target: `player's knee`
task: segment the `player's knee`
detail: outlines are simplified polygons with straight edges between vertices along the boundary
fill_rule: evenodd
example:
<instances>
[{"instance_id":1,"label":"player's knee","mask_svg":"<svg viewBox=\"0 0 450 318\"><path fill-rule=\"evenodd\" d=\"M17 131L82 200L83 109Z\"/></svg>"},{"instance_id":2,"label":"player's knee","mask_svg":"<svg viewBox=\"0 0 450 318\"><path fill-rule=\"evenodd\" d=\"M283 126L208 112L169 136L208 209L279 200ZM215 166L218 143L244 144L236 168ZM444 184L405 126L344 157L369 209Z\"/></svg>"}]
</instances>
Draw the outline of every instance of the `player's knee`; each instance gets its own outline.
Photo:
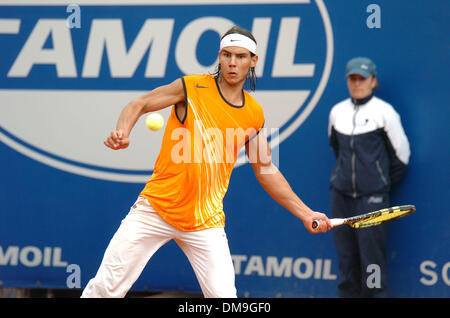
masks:
<instances>
[{"instance_id":1,"label":"player's knee","mask_svg":"<svg viewBox=\"0 0 450 318\"><path fill-rule=\"evenodd\" d=\"M108 280L103 279L99 279L93 278L88 284L82 294L81 298L122 298L125 296L128 289L118 284L116 284Z\"/></svg>"},{"instance_id":2,"label":"player's knee","mask_svg":"<svg viewBox=\"0 0 450 318\"><path fill-rule=\"evenodd\" d=\"M228 287L222 286L216 286L208 288L204 292L204 297L207 298L236 298L236 289L233 284L233 286L226 286Z\"/></svg>"},{"instance_id":3,"label":"player's knee","mask_svg":"<svg viewBox=\"0 0 450 318\"><path fill-rule=\"evenodd\" d=\"M213 277L209 275L208 283L203 288L203 293L205 298L236 298L236 291L235 284L234 275L214 275Z\"/></svg>"}]
</instances>

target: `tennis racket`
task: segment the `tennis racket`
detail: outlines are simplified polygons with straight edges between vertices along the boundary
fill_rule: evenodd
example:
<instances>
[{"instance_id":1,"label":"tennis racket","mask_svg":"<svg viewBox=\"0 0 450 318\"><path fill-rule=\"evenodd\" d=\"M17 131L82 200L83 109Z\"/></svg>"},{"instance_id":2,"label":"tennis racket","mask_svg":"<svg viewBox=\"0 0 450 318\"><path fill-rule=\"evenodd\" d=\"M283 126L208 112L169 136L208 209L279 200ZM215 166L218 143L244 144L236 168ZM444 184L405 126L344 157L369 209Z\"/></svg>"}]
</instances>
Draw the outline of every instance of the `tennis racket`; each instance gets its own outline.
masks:
<instances>
[{"instance_id":1,"label":"tennis racket","mask_svg":"<svg viewBox=\"0 0 450 318\"><path fill-rule=\"evenodd\" d=\"M347 218L334 218L330 219L331 224L333 227L343 225L341 224L346 224L353 228L364 228L378 225L387 221L390 221L410 214L415 211L415 205L404 205L402 206L397 206L383 209L359 215ZM313 230L319 226L319 221L314 220L312 226Z\"/></svg>"}]
</instances>

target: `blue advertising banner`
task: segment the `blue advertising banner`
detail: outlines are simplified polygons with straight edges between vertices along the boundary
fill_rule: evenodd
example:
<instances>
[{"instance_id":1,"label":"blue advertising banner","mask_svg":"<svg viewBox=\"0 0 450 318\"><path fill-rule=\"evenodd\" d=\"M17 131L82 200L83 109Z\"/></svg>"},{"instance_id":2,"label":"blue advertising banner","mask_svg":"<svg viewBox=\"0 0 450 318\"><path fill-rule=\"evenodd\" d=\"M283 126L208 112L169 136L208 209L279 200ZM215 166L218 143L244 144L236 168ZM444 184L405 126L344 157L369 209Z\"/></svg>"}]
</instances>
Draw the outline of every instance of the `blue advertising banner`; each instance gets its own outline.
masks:
<instances>
[{"instance_id":1,"label":"blue advertising banner","mask_svg":"<svg viewBox=\"0 0 450 318\"><path fill-rule=\"evenodd\" d=\"M270 142L275 162L293 189L307 205L330 216L329 181L335 161L328 139L328 117L331 107L348 96L345 78L345 63L354 56L369 56L377 65L379 86L374 94L393 105L399 114L411 147L411 158L405 178L392 190L392 205L414 204L417 210L414 214L389 224L387 251L389 295L393 297L450 297L449 214L442 199L450 195L450 183L446 173L450 159L447 122L449 114L447 80L450 52L448 41L450 3L446 1L334 1L330 0L244 1L173 0L93 1L0 1L0 235L0 282L5 287L83 288L96 273L107 245L151 174L159 151L164 130L149 131L141 117L132 132L130 148L115 152L103 146L103 141L114 127L122 108L132 99L187 74L213 73L217 65L220 36L235 24L250 30L258 41L257 85L253 94L264 109L266 133ZM227 234L236 274L236 285L239 297L336 297L339 271L332 233L310 235L302 222L274 201L259 184L242 151L233 172L224 202ZM131 290L200 292L200 288L187 258L172 240L160 249L149 262ZM159 112L167 119L171 110L167 108Z\"/></svg>"}]
</instances>

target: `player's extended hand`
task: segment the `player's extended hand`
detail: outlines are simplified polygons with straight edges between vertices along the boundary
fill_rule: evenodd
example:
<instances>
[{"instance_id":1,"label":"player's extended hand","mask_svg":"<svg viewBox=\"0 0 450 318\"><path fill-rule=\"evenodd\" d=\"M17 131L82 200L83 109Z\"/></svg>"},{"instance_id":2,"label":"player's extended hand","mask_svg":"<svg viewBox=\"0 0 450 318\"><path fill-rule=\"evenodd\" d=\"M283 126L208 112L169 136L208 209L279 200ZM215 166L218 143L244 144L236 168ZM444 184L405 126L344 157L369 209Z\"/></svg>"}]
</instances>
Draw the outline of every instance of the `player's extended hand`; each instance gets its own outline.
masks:
<instances>
[{"instance_id":1,"label":"player's extended hand","mask_svg":"<svg viewBox=\"0 0 450 318\"><path fill-rule=\"evenodd\" d=\"M330 221L326 215L322 213L318 212L312 212L308 217L303 220L303 222L308 231L313 234L326 232L332 228ZM318 226L317 228L313 228L313 221L317 221L319 225Z\"/></svg>"},{"instance_id":2,"label":"player's extended hand","mask_svg":"<svg viewBox=\"0 0 450 318\"><path fill-rule=\"evenodd\" d=\"M104 142L105 146L106 146L114 150L123 149L128 147L130 142L128 136L127 137L122 129L116 129L118 130L111 131L110 135L106 138Z\"/></svg>"}]
</instances>

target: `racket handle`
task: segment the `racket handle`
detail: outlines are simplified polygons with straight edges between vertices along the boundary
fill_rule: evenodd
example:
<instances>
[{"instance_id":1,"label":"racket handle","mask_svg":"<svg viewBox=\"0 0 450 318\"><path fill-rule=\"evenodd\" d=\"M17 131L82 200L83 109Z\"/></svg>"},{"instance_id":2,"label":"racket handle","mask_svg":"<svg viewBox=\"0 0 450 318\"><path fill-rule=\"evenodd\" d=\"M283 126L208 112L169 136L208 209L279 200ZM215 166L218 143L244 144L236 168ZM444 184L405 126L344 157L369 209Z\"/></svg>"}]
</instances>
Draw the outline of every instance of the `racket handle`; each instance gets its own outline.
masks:
<instances>
[{"instance_id":1,"label":"racket handle","mask_svg":"<svg viewBox=\"0 0 450 318\"><path fill-rule=\"evenodd\" d=\"M333 227L341 225L345 223L345 219L339 218L334 218L330 219L331 226ZM314 220L312 223L312 228L314 229L318 228L319 224L319 222L318 220Z\"/></svg>"}]
</instances>

